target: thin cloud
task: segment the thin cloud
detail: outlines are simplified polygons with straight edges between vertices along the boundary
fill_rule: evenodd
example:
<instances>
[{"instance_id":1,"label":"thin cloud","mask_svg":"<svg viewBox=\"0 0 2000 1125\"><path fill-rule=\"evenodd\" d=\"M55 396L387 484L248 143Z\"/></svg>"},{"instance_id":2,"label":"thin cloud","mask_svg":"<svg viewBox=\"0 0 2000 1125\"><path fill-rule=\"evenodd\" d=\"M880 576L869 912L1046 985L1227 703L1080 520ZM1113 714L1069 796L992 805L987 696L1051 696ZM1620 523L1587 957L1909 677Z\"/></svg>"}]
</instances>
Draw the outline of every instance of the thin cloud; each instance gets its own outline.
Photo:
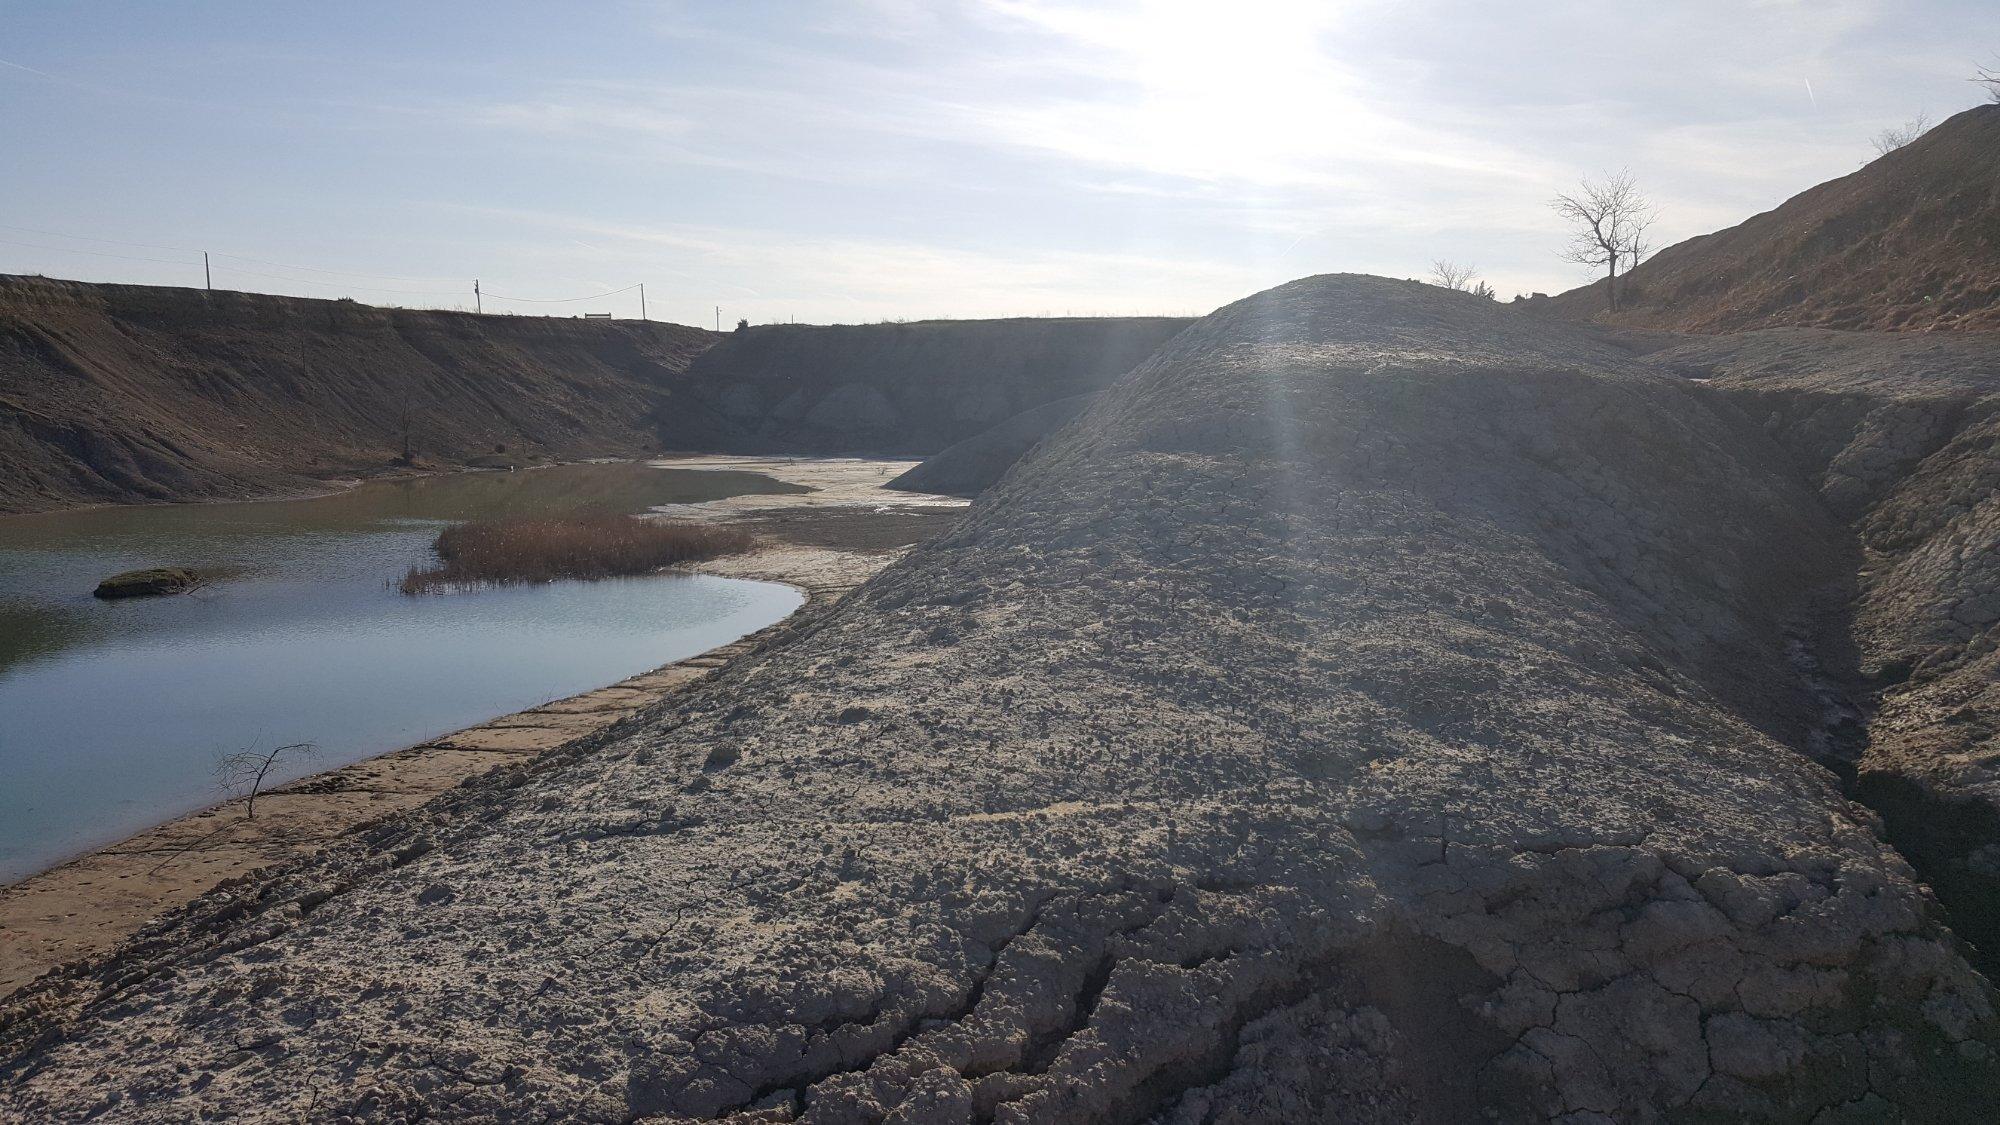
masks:
<instances>
[{"instance_id":1,"label":"thin cloud","mask_svg":"<svg viewBox=\"0 0 2000 1125\"><path fill-rule=\"evenodd\" d=\"M230 79L235 103L200 112L122 91L114 114L95 98L50 96L0 129L23 167L61 169L77 150L131 153L174 182L221 184L229 199L147 190L153 176L22 176L0 185L0 206L26 223L101 233L102 215L152 217L119 232L171 242L198 228L275 259L415 275L513 276L511 293L557 277L645 278L692 296L679 315L706 320L725 297L760 317L1196 310L1298 274L1346 268L1415 276L1437 257L1479 261L1502 291L1554 290L1584 280L1555 257L1563 236L1545 200L1579 177L1629 165L1661 208L1660 235L1668 241L1730 224L1859 163L1874 131L1926 109L1939 119L1973 100L1964 77L2000 34L1988 6L1958 0L1892 6L1885 0L1703 0L1635 7L1569 0L1526 6L1455 0L1419 5L1373 0L1099 0L865 0L809 5L640 0L529 43L546 19L502 6L476 43L416 38L363 66L326 63L322 44L210 24L172 42L102 43L94 56L14 41L5 66L25 98L60 74L166 90L191 89L188 58ZM216 137L257 137L255 165ZM451 197L450 215L396 200ZM356 262L361 241L383 257Z\"/></svg>"},{"instance_id":2,"label":"thin cloud","mask_svg":"<svg viewBox=\"0 0 2000 1125\"><path fill-rule=\"evenodd\" d=\"M880 317L959 315L976 303L982 315L1036 315L1055 310L1107 313L1159 308L1214 307L1281 278L1260 276L1245 264L1131 254L1035 251L1012 254L899 240L788 236L761 230L670 223L618 224L575 215L505 210L483 212L517 227L538 227L563 240L586 239L603 250L604 261L622 263L634 277L668 264L692 286L712 293L726 290L756 299L741 309L755 319L775 319L799 308L844 307L852 315Z\"/></svg>"}]
</instances>

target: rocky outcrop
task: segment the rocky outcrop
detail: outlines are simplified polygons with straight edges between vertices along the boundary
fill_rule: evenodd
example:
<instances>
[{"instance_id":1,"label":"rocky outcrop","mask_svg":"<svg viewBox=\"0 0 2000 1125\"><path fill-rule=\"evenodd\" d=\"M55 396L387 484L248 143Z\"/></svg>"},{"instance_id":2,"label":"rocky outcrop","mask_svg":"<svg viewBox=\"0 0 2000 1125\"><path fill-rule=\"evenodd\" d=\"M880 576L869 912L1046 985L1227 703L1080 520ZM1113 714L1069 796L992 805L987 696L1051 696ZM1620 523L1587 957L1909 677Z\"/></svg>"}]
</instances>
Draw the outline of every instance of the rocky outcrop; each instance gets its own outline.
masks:
<instances>
[{"instance_id":1,"label":"rocky outcrop","mask_svg":"<svg viewBox=\"0 0 2000 1125\"><path fill-rule=\"evenodd\" d=\"M1854 793L1885 815L1891 837L1950 906L1954 928L1977 944L1989 968L2000 951L2000 336L1987 333L1914 337L1788 329L1689 342L1654 355L1653 362L1707 376L1710 388L1739 404L1796 458L1799 473L1816 485L1827 507L1850 527L1861 549L1860 573L1834 665L1847 668L1844 705L1867 723L1861 736L1832 743L1845 760L1832 763L1854 777Z\"/></svg>"},{"instance_id":2,"label":"rocky outcrop","mask_svg":"<svg viewBox=\"0 0 2000 1125\"><path fill-rule=\"evenodd\" d=\"M681 383L664 434L674 448L746 452L930 454L1051 401L1097 391L1142 361L1189 321L1181 318L1026 318L823 326L775 325L739 329L697 360Z\"/></svg>"},{"instance_id":3,"label":"rocky outcrop","mask_svg":"<svg viewBox=\"0 0 2000 1125\"><path fill-rule=\"evenodd\" d=\"M1341 275L1300 281L1231 305L1192 327L1024 461L959 526L691 693L622 729L358 834L313 863L223 888L112 958L44 980L5 1011L0 1115L23 1117L466 1117L857 1122L1982 1120L1996 1090L1994 1001L1871 816L1803 754L1819 705L1786 657L1787 625L1810 590L1850 572L1835 529L1772 441L1709 392L1470 297L1412 284Z\"/></svg>"},{"instance_id":4,"label":"rocky outcrop","mask_svg":"<svg viewBox=\"0 0 2000 1125\"><path fill-rule=\"evenodd\" d=\"M995 485L1020 458L1050 434L1079 416L1097 396L1081 395L1051 402L1016 415L981 433L945 448L890 482L887 487L905 491L972 497Z\"/></svg>"},{"instance_id":5,"label":"rocky outcrop","mask_svg":"<svg viewBox=\"0 0 2000 1125\"><path fill-rule=\"evenodd\" d=\"M104 503L232 498L324 488L323 479L391 468L406 447L431 464L466 463L503 445L524 459L648 452L657 449L656 415L671 411L667 385L716 334L676 325L375 308L351 302L0 276L0 513Z\"/></svg>"}]
</instances>

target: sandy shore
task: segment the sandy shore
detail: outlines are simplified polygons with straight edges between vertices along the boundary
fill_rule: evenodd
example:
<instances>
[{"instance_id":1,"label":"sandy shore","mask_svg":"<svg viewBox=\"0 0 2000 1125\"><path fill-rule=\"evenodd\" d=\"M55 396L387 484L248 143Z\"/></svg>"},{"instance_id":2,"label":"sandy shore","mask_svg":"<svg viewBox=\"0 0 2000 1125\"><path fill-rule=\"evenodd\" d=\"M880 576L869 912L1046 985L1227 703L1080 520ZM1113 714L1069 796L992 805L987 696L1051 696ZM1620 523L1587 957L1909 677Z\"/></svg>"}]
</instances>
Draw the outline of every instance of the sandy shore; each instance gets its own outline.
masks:
<instances>
[{"instance_id":1,"label":"sandy shore","mask_svg":"<svg viewBox=\"0 0 2000 1125\"><path fill-rule=\"evenodd\" d=\"M760 633L599 689L508 715L410 747L307 778L259 797L256 819L244 819L240 802L230 802L170 822L0 889L0 996L57 965L109 949L161 912L187 902L218 883L307 853L358 825L410 808L477 776L604 729L699 680L759 643ZM808 493L735 497L669 509L672 518L731 523L755 532L763 545L752 553L712 561L698 569L722 576L785 582L807 592L802 612L815 612L865 581L917 542L942 529L965 504L962 500L885 491L881 486L914 463L906 461L706 456L659 462L678 468L752 471L813 488Z\"/></svg>"}]
</instances>

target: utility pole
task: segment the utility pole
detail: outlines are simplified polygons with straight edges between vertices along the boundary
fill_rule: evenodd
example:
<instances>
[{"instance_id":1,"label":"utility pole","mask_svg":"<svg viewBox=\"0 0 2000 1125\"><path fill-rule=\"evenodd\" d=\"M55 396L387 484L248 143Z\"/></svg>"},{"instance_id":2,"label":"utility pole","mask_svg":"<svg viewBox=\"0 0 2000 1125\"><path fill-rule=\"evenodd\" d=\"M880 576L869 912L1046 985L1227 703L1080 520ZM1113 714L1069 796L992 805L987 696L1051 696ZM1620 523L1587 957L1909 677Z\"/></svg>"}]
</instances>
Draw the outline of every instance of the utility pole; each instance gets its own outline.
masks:
<instances>
[{"instance_id":1,"label":"utility pole","mask_svg":"<svg viewBox=\"0 0 2000 1125\"><path fill-rule=\"evenodd\" d=\"M715 329L718 333L720 329L720 322L721 306L716 306L715 311Z\"/></svg>"},{"instance_id":2,"label":"utility pole","mask_svg":"<svg viewBox=\"0 0 2000 1125\"><path fill-rule=\"evenodd\" d=\"M644 283L639 283L639 300L641 308L641 316L642 322L647 320L645 289Z\"/></svg>"},{"instance_id":3,"label":"utility pole","mask_svg":"<svg viewBox=\"0 0 2000 1125\"><path fill-rule=\"evenodd\" d=\"M479 280L475 279L474 285L475 301L475 309L476 313L483 313L483 303L481 293Z\"/></svg>"},{"instance_id":4,"label":"utility pole","mask_svg":"<svg viewBox=\"0 0 2000 1125\"><path fill-rule=\"evenodd\" d=\"M203 250L204 264L205 288L212 291L212 274L209 261L209 252Z\"/></svg>"}]
</instances>

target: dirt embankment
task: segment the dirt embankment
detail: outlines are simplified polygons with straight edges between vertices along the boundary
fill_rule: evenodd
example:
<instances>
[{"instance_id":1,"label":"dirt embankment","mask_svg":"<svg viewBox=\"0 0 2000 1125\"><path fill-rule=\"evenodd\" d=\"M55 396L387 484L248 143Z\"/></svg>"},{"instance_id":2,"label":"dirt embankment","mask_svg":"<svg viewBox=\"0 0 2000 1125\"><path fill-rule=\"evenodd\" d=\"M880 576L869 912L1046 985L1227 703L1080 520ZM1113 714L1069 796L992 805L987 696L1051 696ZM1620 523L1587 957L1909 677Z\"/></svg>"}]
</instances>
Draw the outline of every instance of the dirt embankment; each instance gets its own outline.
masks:
<instances>
[{"instance_id":1,"label":"dirt embankment","mask_svg":"<svg viewBox=\"0 0 2000 1125\"><path fill-rule=\"evenodd\" d=\"M716 337L704 330L674 325L383 309L348 302L0 276L0 513L100 503L231 498L309 489L328 478L388 469L402 452L406 427L414 454L425 462L451 464L491 455L503 445L510 457L569 457L655 451L659 418L672 410L668 384Z\"/></svg>"},{"instance_id":2,"label":"dirt embankment","mask_svg":"<svg viewBox=\"0 0 2000 1125\"><path fill-rule=\"evenodd\" d=\"M1837 524L1802 485L1785 451L1709 396L1587 339L1430 287L1341 275L1283 285L1206 317L1037 449L960 523L841 602L608 738L485 782L345 840L316 861L217 891L114 957L43 982L5 1011L0 1111L18 1116L690 1117L833 1122L1604 1120L1654 1119L1983 1120L1996 1094L1994 997L1937 923L1932 901L1829 774L1803 756L1819 706L1786 657L1786 624L1816 587L1848 573Z\"/></svg>"},{"instance_id":3,"label":"dirt embankment","mask_svg":"<svg viewBox=\"0 0 2000 1125\"><path fill-rule=\"evenodd\" d=\"M1185 318L1033 318L832 326L760 326L732 333L690 365L677 411L665 432L671 446L751 453L794 452L821 454L930 454L1043 403L1099 390L1140 363L1189 322Z\"/></svg>"},{"instance_id":4,"label":"dirt embankment","mask_svg":"<svg viewBox=\"0 0 2000 1125\"><path fill-rule=\"evenodd\" d=\"M1812 326L1843 329L2000 329L2000 105L1987 105L1955 115L1921 138L1847 176L1819 185L1737 226L1665 248L1621 283L1623 310L1606 318L1606 281L1528 304L1534 310L1578 319L1603 317L1620 324L1698 332L1725 332L1777 326Z\"/></svg>"},{"instance_id":5,"label":"dirt embankment","mask_svg":"<svg viewBox=\"0 0 2000 1125\"><path fill-rule=\"evenodd\" d=\"M1093 402L1095 395L1079 395L1050 402L1015 415L971 437L948 446L889 483L891 489L972 497L995 485L1016 462L1048 436L1077 417Z\"/></svg>"},{"instance_id":6,"label":"dirt embankment","mask_svg":"<svg viewBox=\"0 0 2000 1125\"><path fill-rule=\"evenodd\" d=\"M2000 332L1914 336L1802 330L1778 330L1687 342L1652 356L1654 362L1709 378L1709 387L1738 404L1791 454L1833 515L1847 524L1861 554L1854 597L1828 670L1842 673L1853 730L1826 743L1832 765L1853 779L1853 794L1884 814L1890 837L1949 906L1953 928L1978 946L1989 969L2000 965Z\"/></svg>"}]
</instances>

